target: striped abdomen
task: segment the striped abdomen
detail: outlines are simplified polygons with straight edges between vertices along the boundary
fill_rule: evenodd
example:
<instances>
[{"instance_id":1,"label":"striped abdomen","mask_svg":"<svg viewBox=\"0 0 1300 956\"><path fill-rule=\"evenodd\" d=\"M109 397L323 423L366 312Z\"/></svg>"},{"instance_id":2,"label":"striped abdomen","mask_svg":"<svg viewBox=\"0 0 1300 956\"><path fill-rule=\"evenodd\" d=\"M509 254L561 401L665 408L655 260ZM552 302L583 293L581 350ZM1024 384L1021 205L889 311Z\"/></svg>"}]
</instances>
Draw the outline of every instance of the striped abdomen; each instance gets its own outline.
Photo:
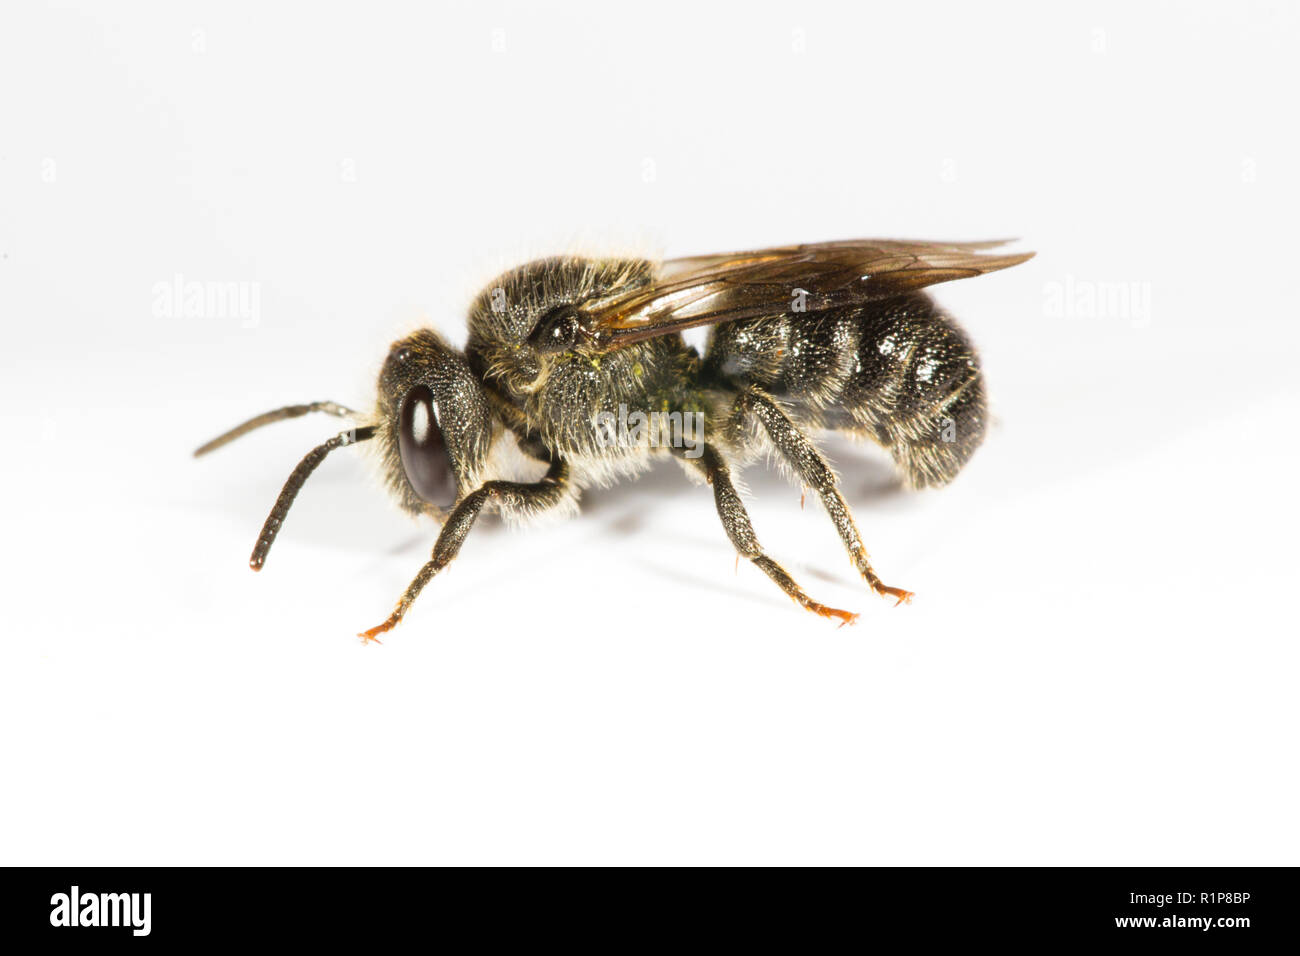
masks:
<instances>
[{"instance_id":1,"label":"striped abdomen","mask_svg":"<svg viewBox=\"0 0 1300 956\"><path fill-rule=\"evenodd\" d=\"M953 478L983 440L987 424L987 405L976 352L962 330L922 292L883 301L815 314L795 314L723 324L715 328L704 360L706 373L738 383L754 383L822 427L865 432L890 452L912 486L943 485Z\"/></svg>"}]
</instances>

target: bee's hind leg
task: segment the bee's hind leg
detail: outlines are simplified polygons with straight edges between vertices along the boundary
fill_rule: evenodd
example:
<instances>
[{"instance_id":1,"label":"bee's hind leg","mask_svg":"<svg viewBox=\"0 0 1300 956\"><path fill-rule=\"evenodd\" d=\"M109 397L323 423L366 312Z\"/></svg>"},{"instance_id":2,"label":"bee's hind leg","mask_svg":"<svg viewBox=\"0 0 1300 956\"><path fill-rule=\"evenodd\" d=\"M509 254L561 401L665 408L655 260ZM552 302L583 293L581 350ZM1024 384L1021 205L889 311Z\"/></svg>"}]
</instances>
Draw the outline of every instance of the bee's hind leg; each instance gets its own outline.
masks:
<instances>
[{"instance_id":1,"label":"bee's hind leg","mask_svg":"<svg viewBox=\"0 0 1300 956\"><path fill-rule=\"evenodd\" d=\"M838 489L838 481L832 469L814 445L798 428L774 401L757 389L745 389L736 400L738 409L745 415L752 415L762 426L778 453L793 467L804 483L817 493L833 522L857 570L875 593L895 598L897 604L910 603L914 593L885 585L875 572L850 511Z\"/></svg>"},{"instance_id":2,"label":"bee's hind leg","mask_svg":"<svg viewBox=\"0 0 1300 956\"><path fill-rule=\"evenodd\" d=\"M569 467L559 458L553 460L548 473L540 481L529 483L502 481L488 481L460 501L454 508L444 524L433 549L432 555L409 585L390 616L382 623L359 634L368 643L397 625L428 582L455 558L483 508L490 500L509 501L518 511L535 513L559 505L569 494Z\"/></svg>"},{"instance_id":3,"label":"bee's hind leg","mask_svg":"<svg viewBox=\"0 0 1300 956\"><path fill-rule=\"evenodd\" d=\"M696 462L713 488L716 507L725 530L737 551L765 572L784 592L805 609L824 617L835 617L845 624L851 624L858 618L857 614L820 604L809 597L781 565L763 553L746 510L730 478L730 470L721 456L713 447L706 444Z\"/></svg>"}]
</instances>

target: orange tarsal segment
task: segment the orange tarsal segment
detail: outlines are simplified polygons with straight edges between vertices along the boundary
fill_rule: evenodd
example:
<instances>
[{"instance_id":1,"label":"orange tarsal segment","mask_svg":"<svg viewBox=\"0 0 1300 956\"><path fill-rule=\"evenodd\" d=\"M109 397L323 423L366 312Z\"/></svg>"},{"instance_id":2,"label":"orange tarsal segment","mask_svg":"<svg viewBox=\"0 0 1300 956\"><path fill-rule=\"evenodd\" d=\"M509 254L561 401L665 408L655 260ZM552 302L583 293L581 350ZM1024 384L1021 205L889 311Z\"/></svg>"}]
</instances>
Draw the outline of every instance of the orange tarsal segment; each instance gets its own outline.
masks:
<instances>
[{"instance_id":1,"label":"orange tarsal segment","mask_svg":"<svg viewBox=\"0 0 1300 956\"><path fill-rule=\"evenodd\" d=\"M826 617L833 617L840 620L840 627L847 625L855 625L859 616L857 613L849 612L844 610L827 607L824 607L818 610L819 615Z\"/></svg>"},{"instance_id":2,"label":"orange tarsal segment","mask_svg":"<svg viewBox=\"0 0 1300 956\"><path fill-rule=\"evenodd\" d=\"M400 619L395 614L381 624L362 632L358 635L363 641L363 643L383 643L378 639L377 635L388 632L397 624Z\"/></svg>"},{"instance_id":3,"label":"orange tarsal segment","mask_svg":"<svg viewBox=\"0 0 1300 956\"><path fill-rule=\"evenodd\" d=\"M903 589L883 586L875 589L879 595L897 598L895 607L905 603L910 604L915 593Z\"/></svg>"},{"instance_id":4,"label":"orange tarsal segment","mask_svg":"<svg viewBox=\"0 0 1300 956\"><path fill-rule=\"evenodd\" d=\"M813 602L806 608L820 616L838 618L841 622L839 626L856 624L859 614L822 605Z\"/></svg>"}]
</instances>

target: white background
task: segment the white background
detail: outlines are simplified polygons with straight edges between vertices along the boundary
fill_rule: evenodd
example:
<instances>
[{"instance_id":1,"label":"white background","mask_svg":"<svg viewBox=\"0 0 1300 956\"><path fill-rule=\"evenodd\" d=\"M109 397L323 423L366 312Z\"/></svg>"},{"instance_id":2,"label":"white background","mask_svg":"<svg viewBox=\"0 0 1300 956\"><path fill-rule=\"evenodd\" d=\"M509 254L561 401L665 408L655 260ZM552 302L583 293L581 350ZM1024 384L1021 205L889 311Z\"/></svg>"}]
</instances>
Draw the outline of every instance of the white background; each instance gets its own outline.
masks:
<instances>
[{"instance_id":1,"label":"white background","mask_svg":"<svg viewBox=\"0 0 1300 956\"><path fill-rule=\"evenodd\" d=\"M0 862L32 864L387 863L801 863L1296 864L1296 685L1297 249L1296 8L1289 4L791 4L477 5L462 11L389 5L7 4L0 20L0 297L5 506L0 676ZM583 241L680 255L863 235L962 240L1016 236L1039 257L1013 270L937 290L981 346L998 424L957 483L939 492L902 493L879 452L828 442L881 576L918 594L897 610L857 582L824 515L777 477L750 470L750 508L761 540L820 600L863 613L846 629L799 611L752 566L738 569L708 494L667 464L639 482L589 494L577 520L517 533L487 518L384 646L364 646L352 635L381 620L427 555L437 528L409 523L383 498L359 450L335 453L305 488L262 575L246 559L281 484L301 455L340 427L325 417L279 424L199 462L188 453L215 433L267 407L326 398L369 407L374 373L394 336L425 322L462 341L465 302L498 268ZM183 281L257 283L258 319L157 314L155 285ZM1088 296L1122 287L1137 292L1127 308Z\"/></svg>"}]
</instances>

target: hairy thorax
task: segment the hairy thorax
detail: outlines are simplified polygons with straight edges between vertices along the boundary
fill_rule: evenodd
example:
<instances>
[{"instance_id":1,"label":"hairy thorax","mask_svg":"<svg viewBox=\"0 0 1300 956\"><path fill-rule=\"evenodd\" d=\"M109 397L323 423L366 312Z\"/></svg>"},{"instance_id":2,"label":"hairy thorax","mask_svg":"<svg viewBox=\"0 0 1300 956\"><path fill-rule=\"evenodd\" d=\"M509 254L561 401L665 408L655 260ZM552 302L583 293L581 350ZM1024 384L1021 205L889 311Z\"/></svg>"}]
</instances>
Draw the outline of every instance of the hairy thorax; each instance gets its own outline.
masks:
<instances>
[{"instance_id":1,"label":"hairy thorax","mask_svg":"<svg viewBox=\"0 0 1300 956\"><path fill-rule=\"evenodd\" d=\"M701 404L693 392L698 360L679 335L667 335L602 353L581 346L555 354L542 354L527 339L540 318L559 307L645 286L654 281L655 265L647 260L558 257L532 262L497 277L477 298L470 309L467 354L471 364L511 411L511 426L519 438L535 438L570 462L586 483L604 483L647 466L653 454L668 447L653 428L624 428L623 424L695 409Z\"/></svg>"}]
</instances>

